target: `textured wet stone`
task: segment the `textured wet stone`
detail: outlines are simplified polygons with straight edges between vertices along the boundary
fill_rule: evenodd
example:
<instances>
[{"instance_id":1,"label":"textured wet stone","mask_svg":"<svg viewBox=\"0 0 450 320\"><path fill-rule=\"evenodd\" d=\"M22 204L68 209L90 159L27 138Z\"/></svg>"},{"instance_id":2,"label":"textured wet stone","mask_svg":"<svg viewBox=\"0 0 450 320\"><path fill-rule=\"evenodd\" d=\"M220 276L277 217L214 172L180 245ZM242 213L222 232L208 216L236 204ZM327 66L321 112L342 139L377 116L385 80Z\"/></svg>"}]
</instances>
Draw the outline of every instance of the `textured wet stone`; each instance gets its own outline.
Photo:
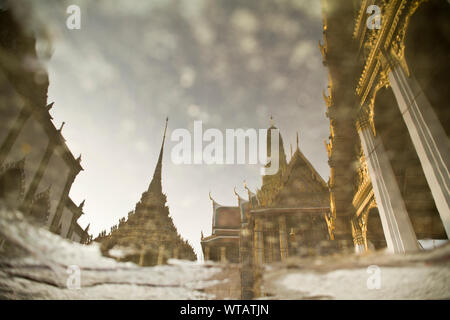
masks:
<instances>
[{"instance_id":1,"label":"textured wet stone","mask_svg":"<svg viewBox=\"0 0 450 320\"><path fill-rule=\"evenodd\" d=\"M170 260L168 265L149 267L140 267L131 263L123 263L101 256L99 246L95 244L87 246L77 244L61 238L43 229L38 229L24 220L20 213L2 210L0 221L0 232L3 239L8 241L4 246L0 259L0 298L7 299L212 299L214 295L204 293L204 288L213 285L217 285L219 281L212 278L222 270L217 265L175 260ZM71 265L80 270L80 289L74 289L71 280Z\"/></svg>"},{"instance_id":2,"label":"textured wet stone","mask_svg":"<svg viewBox=\"0 0 450 320\"><path fill-rule=\"evenodd\" d=\"M131 263L124 263L102 256L98 245L80 245L61 238L43 229L37 228L22 217L21 213L0 210L0 237L5 241L0 256L0 298L5 299L206 299L223 298L235 298L239 290L239 269L237 265L202 264L188 261L170 260L168 265L149 267L140 267ZM262 281L262 288L266 298L273 299L450 299L450 244L437 249L412 255L393 255L381 252L364 256L346 255L339 255L314 259L298 258L289 259L286 263L278 263L266 267ZM367 282L369 278L368 267L375 265L380 269L380 289L368 289ZM80 269L80 289L73 289L70 281L72 265Z\"/></svg>"},{"instance_id":3,"label":"textured wet stone","mask_svg":"<svg viewBox=\"0 0 450 320\"><path fill-rule=\"evenodd\" d=\"M271 299L450 299L450 243L434 250L408 255L394 255L381 252L360 256L353 255L324 257L317 259L290 259L286 264L276 264L266 268L263 278L263 290ZM378 289L374 288L373 283L374 269L378 270L380 280Z\"/></svg>"}]
</instances>

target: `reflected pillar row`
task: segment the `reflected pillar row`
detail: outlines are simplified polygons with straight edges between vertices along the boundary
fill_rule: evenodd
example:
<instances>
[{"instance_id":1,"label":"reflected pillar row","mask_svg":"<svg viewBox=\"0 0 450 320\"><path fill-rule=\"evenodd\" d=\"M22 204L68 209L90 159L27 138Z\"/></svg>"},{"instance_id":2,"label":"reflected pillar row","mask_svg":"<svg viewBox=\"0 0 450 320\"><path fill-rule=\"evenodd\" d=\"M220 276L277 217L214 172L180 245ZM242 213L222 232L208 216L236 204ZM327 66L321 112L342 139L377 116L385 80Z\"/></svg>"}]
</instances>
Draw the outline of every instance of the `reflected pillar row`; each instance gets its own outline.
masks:
<instances>
[{"instance_id":1,"label":"reflected pillar row","mask_svg":"<svg viewBox=\"0 0 450 320\"><path fill-rule=\"evenodd\" d=\"M441 218L448 237L450 237L450 180L449 173L450 151L450 143L442 125L424 93L415 79L412 75L407 75L405 71L398 62L391 60L391 69L388 75L389 81L397 101L398 106L402 115L421 164L426 178Z\"/></svg>"}]
</instances>

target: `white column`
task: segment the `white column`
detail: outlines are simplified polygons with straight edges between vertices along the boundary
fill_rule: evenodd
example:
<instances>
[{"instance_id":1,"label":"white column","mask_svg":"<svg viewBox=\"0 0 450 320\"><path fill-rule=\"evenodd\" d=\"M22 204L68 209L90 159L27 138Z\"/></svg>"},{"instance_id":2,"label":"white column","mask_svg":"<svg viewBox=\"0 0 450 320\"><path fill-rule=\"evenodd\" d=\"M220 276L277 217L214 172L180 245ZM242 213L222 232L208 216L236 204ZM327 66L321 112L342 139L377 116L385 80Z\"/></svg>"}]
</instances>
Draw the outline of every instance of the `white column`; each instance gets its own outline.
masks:
<instances>
[{"instance_id":1,"label":"white column","mask_svg":"<svg viewBox=\"0 0 450 320\"><path fill-rule=\"evenodd\" d=\"M401 66L395 64L389 74L389 80L402 115L421 163L423 170L448 237L450 237L450 180L449 173L450 151L450 145L449 140L438 118L424 93L417 82L412 76L408 77Z\"/></svg>"},{"instance_id":2,"label":"white column","mask_svg":"<svg viewBox=\"0 0 450 320\"><path fill-rule=\"evenodd\" d=\"M370 126L367 113L363 113L359 120L358 129L365 157L367 163L376 201L377 203L388 248L391 252L398 253L412 252L419 250L418 242L409 217L401 194L391 165L386 153L380 137L375 138L372 130Z\"/></svg>"}]
</instances>

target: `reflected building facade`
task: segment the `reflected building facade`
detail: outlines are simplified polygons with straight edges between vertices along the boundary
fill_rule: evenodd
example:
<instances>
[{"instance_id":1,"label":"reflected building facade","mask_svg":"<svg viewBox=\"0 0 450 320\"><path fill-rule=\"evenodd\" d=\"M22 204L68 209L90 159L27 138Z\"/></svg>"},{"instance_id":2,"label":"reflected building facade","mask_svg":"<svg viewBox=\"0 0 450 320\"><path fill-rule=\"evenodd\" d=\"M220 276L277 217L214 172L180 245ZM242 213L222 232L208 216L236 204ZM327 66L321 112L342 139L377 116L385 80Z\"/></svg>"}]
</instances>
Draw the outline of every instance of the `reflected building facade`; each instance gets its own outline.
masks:
<instances>
[{"instance_id":1,"label":"reflected building facade","mask_svg":"<svg viewBox=\"0 0 450 320\"><path fill-rule=\"evenodd\" d=\"M326 144L330 168L330 212L327 218L330 236L339 241L352 240L358 252L387 247L389 251L397 253L413 252L420 249L420 239L447 239L450 231L450 181L448 168L450 157L448 134L449 117L448 98L449 71L448 62L449 43L448 32L445 28L450 7L447 1L394 0L388 1L349 1L338 3L325 0L321 2L323 7L323 40L319 45L324 64L329 70L329 85L324 97L330 122L330 136ZM380 23L378 27L370 23L378 17Z\"/></svg>"},{"instance_id":2,"label":"reflected building facade","mask_svg":"<svg viewBox=\"0 0 450 320\"><path fill-rule=\"evenodd\" d=\"M82 229L77 221L83 213L84 200L80 205L74 204L68 194L76 177L82 169L81 157L75 158L67 146L62 134L64 123L57 129L54 125L50 113L53 103L47 104L48 77L46 71L39 63L35 48L36 40L29 30L25 30L16 20L11 11L4 10L0 12L0 85L1 94L0 107L0 201L11 207L18 209L53 232L74 241L84 243L89 239L88 228Z\"/></svg>"},{"instance_id":3,"label":"reflected building facade","mask_svg":"<svg viewBox=\"0 0 450 320\"><path fill-rule=\"evenodd\" d=\"M325 182L300 150L298 135L296 150L291 152L291 158L287 161L282 138L280 134L279 139L279 169L276 174L263 176L262 187L254 193L245 185L247 195L243 197L234 191L237 197L237 206L224 206L219 204L212 198L213 215L212 222L212 234L206 237L202 236L201 241L203 253L205 260L234 263L240 263L240 271L241 291L238 298L248 299L259 296L264 295L260 288L261 271L264 264L284 261L290 256L303 256L324 255L335 252L337 248L329 236L325 217L329 212L329 191ZM272 124L268 131L267 142L267 150L270 151L272 129L278 129Z\"/></svg>"},{"instance_id":4,"label":"reflected building facade","mask_svg":"<svg viewBox=\"0 0 450 320\"><path fill-rule=\"evenodd\" d=\"M261 265L284 260L290 256L310 256L341 252L363 253L384 248L393 253L407 253L421 250L421 240L448 240L450 229L450 179L449 175L450 147L448 132L450 116L448 87L450 71L448 61L450 42L447 29L450 4L443 0L340 1L322 0L323 26L323 40L318 43L328 74L328 87L323 94L330 126L330 136L325 143L330 169L330 179L326 184L297 147L289 162L280 158L280 171L274 176L264 176L261 189L253 194L247 187L248 199L238 196L238 206L225 208L213 201L213 235L202 238L203 253L206 260L237 262L241 264L241 297L246 299L265 295L260 286ZM285 156L281 139L279 155ZM239 261L235 252L239 252Z\"/></svg>"}]
</instances>

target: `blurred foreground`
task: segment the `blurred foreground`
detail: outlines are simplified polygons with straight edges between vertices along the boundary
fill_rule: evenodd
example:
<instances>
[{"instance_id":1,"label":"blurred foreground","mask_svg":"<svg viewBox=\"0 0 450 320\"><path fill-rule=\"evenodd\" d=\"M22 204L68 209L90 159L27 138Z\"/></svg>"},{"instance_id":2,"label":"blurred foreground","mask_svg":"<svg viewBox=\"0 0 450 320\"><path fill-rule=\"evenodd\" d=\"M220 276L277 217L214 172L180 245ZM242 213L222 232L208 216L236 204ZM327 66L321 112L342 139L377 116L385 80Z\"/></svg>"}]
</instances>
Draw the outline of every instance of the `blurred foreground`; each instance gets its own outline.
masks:
<instances>
[{"instance_id":1,"label":"blurred foreground","mask_svg":"<svg viewBox=\"0 0 450 320\"><path fill-rule=\"evenodd\" d=\"M131 263L122 263L102 256L98 245L85 246L63 239L44 229L36 227L19 213L1 209L0 220L0 234L2 243L0 261L0 298L5 299L213 299L217 297L211 292L220 293L219 298L227 298L226 291L219 291L223 284L229 287L231 282L240 281L233 276L238 266L229 264L201 264L176 260L170 260L167 266L141 267ZM392 255L381 252L364 256L346 255L306 259L293 258L284 263L278 263L266 267L261 286L266 298L273 299L450 299L450 244L437 249L410 255ZM372 276L368 272L368 266L375 265L380 269L380 289L368 289L368 279ZM80 284L77 290L76 271L79 267Z\"/></svg>"}]
</instances>

